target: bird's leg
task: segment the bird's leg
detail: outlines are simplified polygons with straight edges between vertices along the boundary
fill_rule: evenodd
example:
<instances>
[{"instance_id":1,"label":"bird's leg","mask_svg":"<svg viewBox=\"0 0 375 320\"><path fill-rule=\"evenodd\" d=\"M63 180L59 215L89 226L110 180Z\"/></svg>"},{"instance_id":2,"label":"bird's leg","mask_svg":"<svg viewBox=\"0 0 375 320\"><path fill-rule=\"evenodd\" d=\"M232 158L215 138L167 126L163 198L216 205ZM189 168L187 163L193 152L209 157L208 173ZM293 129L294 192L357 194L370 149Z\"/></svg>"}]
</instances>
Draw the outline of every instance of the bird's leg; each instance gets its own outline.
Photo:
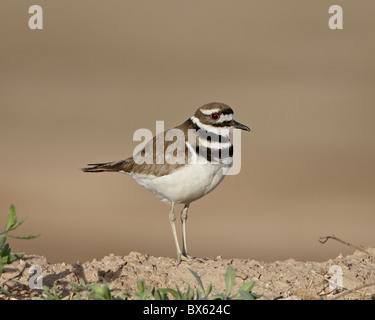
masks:
<instances>
[{"instance_id":1,"label":"bird's leg","mask_svg":"<svg viewBox=\"0 0 375 320\"><path fill-rule=\"evenodd\" d=\"M187 250L186 230L186 221L188 217L188 214L189 204L185 204L185 205L181 213L182 231L182 241L183 245L182 250L182 257L185 261L185 259L189 261L193 260L198 262L203 263L203 261L202 260L192 256L188 255Z\"/></svg>"},{"instance_id":2,"label":"bird's leg","mask_svg":"<svg viewBox=\"0 0 375 320\"><path fill-rule=\"evenodd\" d=\"M191 258L188 256L187 249L186 230L186 221L188 217L188 212L189 204L185 204L185 205L181 213L182 232L182 239L183 243L182 250L182 255L186 257Z\"/></svg>"},{"instance_id":3,"label":"bird's leg","mask_svg":"<svg viewBox=\"0 0 375 320\"><path fill-rule=\"evenodd\" d=\"M171 210L169 214L169 218L172 229L173 235L175 242L177 253L177 259L178 265L181 261L181 255L182 255L177 237L177 235L175 223L176 217L174 213L174 202L172 202L171 205Z\"/></svg>"}]
</instances>

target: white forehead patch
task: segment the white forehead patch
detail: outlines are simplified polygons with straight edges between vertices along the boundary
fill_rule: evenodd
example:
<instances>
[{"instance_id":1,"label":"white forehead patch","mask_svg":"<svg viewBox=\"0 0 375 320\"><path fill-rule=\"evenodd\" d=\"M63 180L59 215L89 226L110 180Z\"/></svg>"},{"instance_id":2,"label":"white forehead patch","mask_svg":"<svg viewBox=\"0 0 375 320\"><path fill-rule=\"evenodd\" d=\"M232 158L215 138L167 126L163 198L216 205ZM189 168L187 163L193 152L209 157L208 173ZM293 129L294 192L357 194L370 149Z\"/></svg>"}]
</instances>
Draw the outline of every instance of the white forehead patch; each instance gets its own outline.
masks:
<instances>
[{"instance_id":1,"label":"white forehead patch","mask_svg":"<svg viewBox=\"0 0 375 320\"><path fill-rule=\"evenodd\" d=\"M219 113L220 111L220 109L216 108L212 109L206 110L199 110L205 115L211 115L213 113Z\"/></svg>"}]
</instances>

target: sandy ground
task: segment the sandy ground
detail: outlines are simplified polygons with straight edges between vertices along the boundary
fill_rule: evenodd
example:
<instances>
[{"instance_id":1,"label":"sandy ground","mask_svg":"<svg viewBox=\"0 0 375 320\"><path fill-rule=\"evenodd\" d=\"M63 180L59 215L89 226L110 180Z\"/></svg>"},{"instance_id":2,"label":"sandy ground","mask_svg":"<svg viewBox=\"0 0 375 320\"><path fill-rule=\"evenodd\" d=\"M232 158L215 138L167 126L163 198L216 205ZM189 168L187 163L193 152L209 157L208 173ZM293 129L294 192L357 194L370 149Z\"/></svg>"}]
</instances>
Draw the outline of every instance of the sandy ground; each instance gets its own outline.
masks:
<instances>
[{"instance_id":1,"label":"sandy ground","mask_svg":"<svg viewBox=\"0 0 375 320\"><path fill-rule=\"evenodd\" d=\"M14 294L10 299L33 299L41 297L43 291L37 289L31 290L28 285L30 276L28 272L31 265L38 265L42 268L43 276L43 285L52 287L55 282L58 289L63 291L63 296L69 298L72 291L70 282L78 282L81 277L87 283L96 283L105 279L113 290L114 294L121 294L126 290L136 291L137 279L145 279L147 284L157 287L168 287L175 288L176 283L181 290L186 290L189 283L195 289L197 282L187 268L191 268L198 273L206 287L211 281L213 286L212 293L224 292L225 288L224 276L227 266L231 265L234 269L236 274L234 290L238 289L244 281L256 281L253 292L265 295L261 299L330 299L334 298L345 299L358 299L375 300L375 286L370 286L339 296L343 292L375 281L375 248L366 248L367 253L356 251L350 255L337 257L324 262L304 262L291 259L269 263L254 260L236 259L225 259L221 257L202 259L202 261L184 261L178 265L175 260L169 258L149 256L136 252L132 252L126 256L109 255L99 261L95 259L84 263L77 262L73 264L60 263L51 265L44 256L25 255L23 259L7 266L0 281L0 285ZM342 289L334 289L329 285L340 283L336 280L342 270ZM0 299L6 299L6 295L0 295ZM129 299L135 299L134 295Z\"/></svg>"}]
</instances>

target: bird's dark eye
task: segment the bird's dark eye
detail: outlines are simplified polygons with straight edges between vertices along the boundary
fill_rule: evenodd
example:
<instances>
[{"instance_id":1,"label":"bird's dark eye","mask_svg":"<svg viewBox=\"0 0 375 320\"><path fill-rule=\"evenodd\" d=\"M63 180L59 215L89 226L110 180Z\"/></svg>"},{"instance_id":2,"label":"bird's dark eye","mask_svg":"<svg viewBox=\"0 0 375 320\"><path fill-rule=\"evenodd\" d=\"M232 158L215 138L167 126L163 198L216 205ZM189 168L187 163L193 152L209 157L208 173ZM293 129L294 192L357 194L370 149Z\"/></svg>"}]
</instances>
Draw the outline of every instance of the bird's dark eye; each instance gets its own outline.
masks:
<instances>
[{"instance_id":1,"label":"bird's dark eye","mask_svg":"<svg viewBox=\"0 0 375 320\"><path fill-rule=\"evenodd\" d=\"M218 120L220 117L218 113L212 113L210 116L211 119L214 120Z\"/></svg>"}]
</instances>

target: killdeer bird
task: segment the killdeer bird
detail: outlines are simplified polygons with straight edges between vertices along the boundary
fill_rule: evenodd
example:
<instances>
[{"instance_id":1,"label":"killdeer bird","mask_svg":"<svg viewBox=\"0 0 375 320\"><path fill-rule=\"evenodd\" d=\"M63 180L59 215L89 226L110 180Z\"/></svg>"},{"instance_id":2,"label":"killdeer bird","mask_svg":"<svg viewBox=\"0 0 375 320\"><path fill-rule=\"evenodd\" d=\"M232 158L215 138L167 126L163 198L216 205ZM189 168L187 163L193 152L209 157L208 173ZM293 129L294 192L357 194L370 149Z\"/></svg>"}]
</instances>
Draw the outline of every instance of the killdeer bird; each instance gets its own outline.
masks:
<instances>
[{"instance_id":1,"label":"killdeer bird","mask_svg":"<svg viewBox=\"0 0 375 320\"><path fill-rule=\"evenodd\" d=\"M83 168L83 172L118 172L131 175L139 184L152 192L164 202L170 204L169 218L177 251L177 260L179 264L182 258L192 258L187 254L186 231L186 223L190 203L201 198L214 189L223 179L232 165L233 147L229 137L234 128L250 131L248 127L235 121L233 115L233 111L228 105L221 103L209 103L199 108L193 116L180 125L156 136L146 144L144 148L133 156L119 161L105 163L89 164L87 168ZM174 211L175 204L185 204L181 213L182 233L182 252L178 241L175 223L176 218ZM170 139L171 134L179 140L178 132L182 134L182 143L176 144L175 139ZM161 152L157 152L159 141L163 143ZM176 151L181 155L175 157Z\"/></svg>"}]
</instances>

